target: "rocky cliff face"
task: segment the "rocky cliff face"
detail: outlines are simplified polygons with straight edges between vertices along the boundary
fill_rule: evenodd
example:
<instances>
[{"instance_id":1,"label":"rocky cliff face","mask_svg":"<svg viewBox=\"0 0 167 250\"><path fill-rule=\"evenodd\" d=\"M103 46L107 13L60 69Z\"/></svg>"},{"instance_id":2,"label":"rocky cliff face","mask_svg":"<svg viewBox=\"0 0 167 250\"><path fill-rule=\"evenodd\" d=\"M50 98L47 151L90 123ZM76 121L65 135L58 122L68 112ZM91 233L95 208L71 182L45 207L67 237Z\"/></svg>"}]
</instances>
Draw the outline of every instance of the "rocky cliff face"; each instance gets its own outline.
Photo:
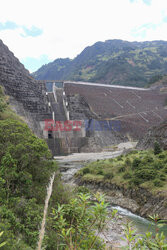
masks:
<instances>
[{"instance_id":1,"label":"rocky cliff face","mask_svg":"<svg viewBox=\"0 0 167 250\"><path fill-rule=\"evenodd\" d=\"M167 150L167 120L166 120L159 125L152 128L148 130L147 134L141 139L137 145L137 148L140 149L144 149L153 148L155 141L159 142L159 143L163 149Z\"/></svg>"},{"instance_id":2,"label":"rocky cliff face","mask_svg":"<svg viewBox=\"0 0 167 250\"><path fill-rule=\"evenodd\" d=\"M11 51L9 51L8 47L4 45L0 39L0 85L4 86L6 94L10 96L10 102L13 107L18 114L24 117L24 118L28 124L33 130L36 134L40 136L40 131L38 121L41 120L43 115L49 115L49 111L46 104L45 89L43 84L35 80L31 77L29 73L14 55Z\"/></svg>"},{"instance_id":3,"label":"rocky cliff face","mask_svg":"<svg viewBox=\"0 0 167 250\"><path fill-rule=\"evenodd\" d=\"M128 209L135 213L136 213L142 216L147 217L152 214L157 214L163 219L167 219L167 211L166 207L167 203L167 198L165 194L166 193L156 194L156 195L151 193L147 190L143 188L139 187L140 188L127 188L120 184L119 186L116 185L109 182L104 183L99 181L99 183L91 181L84 180L84 181L79 178L75 180L77 184L83 186L83 185L91 189L95 192L105 192L110 198L110 202L116 205L118 205Z\"/></svg>"}]
</instances>

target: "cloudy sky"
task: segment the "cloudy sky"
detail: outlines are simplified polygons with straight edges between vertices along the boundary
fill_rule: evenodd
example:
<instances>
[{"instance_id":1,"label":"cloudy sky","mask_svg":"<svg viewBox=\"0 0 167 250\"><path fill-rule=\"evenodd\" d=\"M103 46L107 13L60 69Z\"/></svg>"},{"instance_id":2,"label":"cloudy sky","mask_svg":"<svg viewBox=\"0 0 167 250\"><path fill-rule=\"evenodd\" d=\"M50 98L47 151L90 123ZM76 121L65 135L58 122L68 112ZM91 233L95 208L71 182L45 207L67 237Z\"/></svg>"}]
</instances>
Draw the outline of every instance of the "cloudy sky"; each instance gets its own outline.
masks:
<instances>
[{"instance_id":1,"label":"cloudy sky","mask_svg":"<svg viewBox=\"0 0 167 250\"><path fill-rule=\"evenodd\" d=\"M160 40L167 40L167 0L0 0L0 38L14 53L30 72L37 70L42 65L61 57L62 58L68 57L73 58L82 51L85 47L93 44L98 41L104 41L110 39L121 39L131 41Z\"/></svg>"}]
</instances>

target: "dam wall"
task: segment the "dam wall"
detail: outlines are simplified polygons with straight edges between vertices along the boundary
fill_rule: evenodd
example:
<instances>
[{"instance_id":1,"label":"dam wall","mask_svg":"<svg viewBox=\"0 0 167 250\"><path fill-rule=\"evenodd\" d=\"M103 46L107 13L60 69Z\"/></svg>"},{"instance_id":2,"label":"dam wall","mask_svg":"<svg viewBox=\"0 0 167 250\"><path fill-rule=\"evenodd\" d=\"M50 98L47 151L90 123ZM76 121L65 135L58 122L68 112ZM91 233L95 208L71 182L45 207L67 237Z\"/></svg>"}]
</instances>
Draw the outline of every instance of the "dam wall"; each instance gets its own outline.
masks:
<instances>
[{"instance_id":1,"label":"dam wall","mask_svg":"<svg viewBox=\"0 0 167 250\"><path fill-rule=\"evenodd\" d=\"M9 101L11 106L23 119L37 136L46 140L53 155L77 152L97 152L105 150L110 150L115 145L121 142L125 142L129 140L139 140L146 132L151 127L162 123L167 116L167 106L166 108L167 93L165 89L161 88L156 88L148 89L91 83L82 82L40 81L33 79L29 73L4 43L0 40L0 83L4 88L5 94L9 96ZM62 130L60 123L56 130L56 127L59 122L73 123L71 129ZM46 122L53 121L52 128L46 130ZM80 129L77 130L76 122L81 124ZM114 128L114 122L119 123L119 127Z\"/></svg>"}]
</instances>

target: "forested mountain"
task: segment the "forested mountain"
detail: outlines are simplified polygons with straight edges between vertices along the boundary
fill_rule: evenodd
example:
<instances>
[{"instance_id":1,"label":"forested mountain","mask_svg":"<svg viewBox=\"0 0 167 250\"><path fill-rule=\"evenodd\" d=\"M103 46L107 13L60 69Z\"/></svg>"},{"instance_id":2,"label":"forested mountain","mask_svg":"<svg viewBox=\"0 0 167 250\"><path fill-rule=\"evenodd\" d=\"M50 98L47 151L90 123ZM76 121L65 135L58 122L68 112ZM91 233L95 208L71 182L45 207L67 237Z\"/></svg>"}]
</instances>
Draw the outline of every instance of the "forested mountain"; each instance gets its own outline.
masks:
<instances>
[{"instance_id":1,"label":"forested mountain","mask_svg":"<svg viewBox=\"0 0 167 250\"><path fill-rule=\"evenodd\" d=\"M43 66L37 71L32 74L37 79L46 80L69 80L82 81L99 82L107 84L112 84L136 86L142 87L147 85L150 81L152 82L157 79L161 75L167 74L167 41L134 42L131 42L119 40L108 40L104 42L98 42L93 45L86 48L75 58L71 61L69 58L63 59L58 59L48 64Z\"/></svg>"}]
</instances>

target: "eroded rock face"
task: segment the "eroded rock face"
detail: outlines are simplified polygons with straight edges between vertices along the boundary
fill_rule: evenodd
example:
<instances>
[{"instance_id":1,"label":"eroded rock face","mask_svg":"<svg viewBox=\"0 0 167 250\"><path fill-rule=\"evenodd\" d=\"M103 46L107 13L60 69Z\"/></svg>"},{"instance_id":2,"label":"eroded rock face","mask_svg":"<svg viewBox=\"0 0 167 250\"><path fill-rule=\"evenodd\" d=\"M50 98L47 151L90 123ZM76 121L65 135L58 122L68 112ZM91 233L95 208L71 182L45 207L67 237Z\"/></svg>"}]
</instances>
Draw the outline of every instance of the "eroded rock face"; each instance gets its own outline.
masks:
<instances>
[{"instance_id":1,"label":"eroded rock face","mask_svg":"<svg viewBox=\"0 0 167 250\"><path fill-rule=\"evenodd\" d=\"M155 141L157 141L163 149L167 150L167 120L166 120L163 122L158 126L153 127L150 129L149 130L145 136L141 139L137 145L137 148L140 149L144 149L153 148L154 146Z\"/></svg>"},{"instance_id":2,"label":"eroded rock face","mask_svg":"<svg viewBox=\"0 0 167 250\"><path fill-rule=\"evenodd\" d=\"M107 195L109 195L111 201L115 204L123 207L126 208L135 213L137 213L141 216L147 217L152 214L157 214L163 219L167 219L167 198L165 193L161 192L161 196L160 194L153 194L147 190L143 188L140 187L131 189L127 188L120 184L119 186L115 184L109 183L103 183L99 181L99 183L91 181L82 180L79 178L75 180L78 185L83 185L95 191L100 191L104 192L104 190Z\"/></svg>"},{"instance_id":3,"label":"eroded rock face","mask_svg":"<svg viewBox=\"0 0 167 250\"><path fill-rule=\"evenodd\" d=\"M5 90L5 93L11 97L11 103L14 107L15 111L20 115L24 117L28 124L33 130L36 134L40 135L38 126L37 121L41 120L44 114L49 114L48 108L46 104L45 89L44 84L40 82L35 80L31 77L29 73L14 55L0 39L0 85L4 86Z\"/></svg>"}]
</instances>

